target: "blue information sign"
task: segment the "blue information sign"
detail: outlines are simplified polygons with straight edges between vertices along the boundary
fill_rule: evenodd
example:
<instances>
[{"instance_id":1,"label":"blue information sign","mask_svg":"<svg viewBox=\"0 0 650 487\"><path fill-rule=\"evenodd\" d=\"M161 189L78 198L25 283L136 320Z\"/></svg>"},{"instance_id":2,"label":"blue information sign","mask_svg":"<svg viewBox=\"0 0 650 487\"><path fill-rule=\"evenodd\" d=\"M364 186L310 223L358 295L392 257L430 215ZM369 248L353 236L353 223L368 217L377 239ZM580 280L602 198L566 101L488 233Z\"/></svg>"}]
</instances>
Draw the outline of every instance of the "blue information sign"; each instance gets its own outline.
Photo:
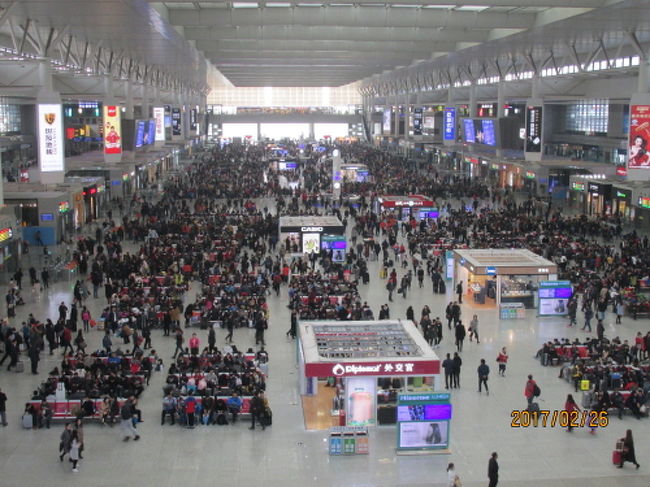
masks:
<instances>
[{"instance_id":1,"label":"blue information sign","mask_svg":"<svg viewBox=\"0 0 650 487\"><path fill-rule=\"evenodd\" d=\"M444 140L455 141L456 139L456 108L452 107L446 107L443 112L444 118L444 123L443 121L444 129Z\"/></svg>"}]
</instances>

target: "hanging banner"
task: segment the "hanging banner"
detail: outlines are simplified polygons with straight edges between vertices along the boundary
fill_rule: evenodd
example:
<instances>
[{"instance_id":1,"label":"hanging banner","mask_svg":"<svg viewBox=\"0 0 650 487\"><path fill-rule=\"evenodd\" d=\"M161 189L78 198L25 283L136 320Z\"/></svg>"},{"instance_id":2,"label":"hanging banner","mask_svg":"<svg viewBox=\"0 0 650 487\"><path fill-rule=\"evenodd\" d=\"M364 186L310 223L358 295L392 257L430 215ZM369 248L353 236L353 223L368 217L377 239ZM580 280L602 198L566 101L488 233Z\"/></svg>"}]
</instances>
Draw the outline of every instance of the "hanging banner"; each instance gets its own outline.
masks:
<instances>
[{"instance_id":1,"label":"hanging banner","mask_svg":"<svg viewBox=\"0 0 650 487\"><path fill-rule=\"evenodd\" d=\"M103 110L104 138L104 154L121 154L122 150L120 110L120 106L110 105L104 105Z\"/></svg>"},{"instance_id":2,"label":"hanging banner","mask_svg":"<svg viewBox=\"0 0 650 487\"><path fill-rule=\"evenodd\" d=\"M543 106L528 106L526 113L526 129L525 152L533 152L537 153L541 152L542 146L542 114Z\"/></svg>"},{"instance_id":3,"label":"hanging banner","mask_svg":"<svg viewBox=\"0 0 650 487\"><path fill-rule=\"evenodd\" d=\"M451 141L456 141L456 108L452 107L446 107L443 112L444 140Z\"/></svg>"},{"instance_id":4,"label":"hanging banner","mask_svg":"<svg viewBox=\"0 0 650 487\"><path fill-rule=\"evenodd\" d=\"M648 154L650 142L650 105L630 105L630 112L629 140L628 159L628 169L646 169L650 168L650 154Z\"/></svg>"},{"instance_id":5,"label":"hanging banner","mask_svg":"<svg viewBox=\"0 0 650 487\"><path fill-rule=\"evenodd\" d=\"M155 142L165 142L165 122L164 118L165 116L165 112L164 107L153 107L153 115L155 122Z\"/></svg>"},{"instance_id":6,"label":"hanging banner","mask_svg":"<svg viewBox=\"0 0 650 487\"><path fill-rule=\"evenodd\" d=\"M64 150L63 137L62 104L38 104L38 111L39 163L41 172L60 172L64 171Z\"/></svg>"}]
</instances>

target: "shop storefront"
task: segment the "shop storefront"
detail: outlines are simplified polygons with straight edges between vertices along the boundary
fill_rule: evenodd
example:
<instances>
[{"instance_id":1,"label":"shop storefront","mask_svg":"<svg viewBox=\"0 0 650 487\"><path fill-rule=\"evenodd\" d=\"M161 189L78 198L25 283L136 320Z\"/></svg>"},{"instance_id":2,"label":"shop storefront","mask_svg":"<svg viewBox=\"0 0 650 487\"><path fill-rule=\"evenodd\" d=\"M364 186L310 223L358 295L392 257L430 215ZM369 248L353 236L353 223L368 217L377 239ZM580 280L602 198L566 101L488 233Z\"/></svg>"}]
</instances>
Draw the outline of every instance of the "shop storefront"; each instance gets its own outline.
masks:
<instances>
[{"instance_id":1,"label":"shop storefront","mask_svg":"<svg viewBox=\"0 0 650 487\"><path fill-rule=\"evenodd\" d=\"M469 305L480 307L493 308L509 303L520 303L527 309L537 308L536 294L540 282L556 279L557 267L554 263L525 249L458 249L453 251L455 264L454 277L454 290L458 283L463 282L463 292Z\"/></svg>"},{"instance_id":2,"label":"shop storefront","mask_svg":"<svg viewBox=\"0 0 650 487\"><path fill-rule=\"evenodd\" d=\"M576 209L582 210L585 206L587 190L587 181L573 181L569 184L571 184L569 194L569 206Z\"/></svg>"},{"instance_id":3,"label":"shop storefront","mask_svg":"<svg viewBox=\"0 0 650 487\"><path fill-rule=\"evenodd\" d=\"M587 181L587 189L585 213L589 215L600 215L611 214L611 191L612 185Z\"/></svg>"},{"instance_id":4,"label":"shop storefront","mask_svg":"<svg viewBox=\"0 0 650 487\"><path fill-rule=\"evenodd\" d=\"M10 208L2 209L0 216L0 272L14 272L17 268L21 253L20 242L21 241L20 230L16 225L16 219L14 215L14 210Z\"/></svg>"},{"instance_id":5,"label":"shop storefront","mask_svg":"<svg viewBox=\"0 0 650 487\"><path fill-rule=\"evenodd\" d=\"M435 202L426 196L420 195L398 196L388 195L376 197L373 208L374 212L381 215L385 212L396 213L395 217L401 221L407 221L411 218L418 220L429 219L437 219L439 215L439 211Z\"/></svg>"},{"instance_id":6,"label":"shop storefront","mask_svg":"<svg viewBox=\"0 0 650 487\"><path fill-rule=\"evenodd\" d=\"M612 186L611 193L611 210L613 215L618 216L628 221L633 221L632 208L632 192L631 188L628 188L616 186Z\"/></svg>"},{"instance_id":7,"label":"shop storefront","mask_svg":"<svg viewBox=\"0 0 650 487\"><path fill-rule=\"evenodd\" d=\"M436 376L440 373L440 361L412 322L390 321L323 321L301 322L299 326L298 352L300 383L306 430L327 429L333 426L350 426L365 427L379 425L397 424L398 418L398 400L400 395L434 393L438 384ZM406 422L407 409L402 415L402 420Z\"/></svg>"},{"instance_id":8,"label":"shop storefront","mask_svg":"<svg viewBox=\"0 0 650 487\"><path fill-rule=\"evenodd\" d=\"M279 221L279 228L280 242L285 244L288 253L297 254L307 254L318 253L326 242L328 246L332 246L331 250L336 251L338 259L340 252L345 256L347 243L343 240L339 239L327 238L326 237L344 236L345 232L345 228L339 219L334 216L282 216Z\"/></svg>"}]
</instances>

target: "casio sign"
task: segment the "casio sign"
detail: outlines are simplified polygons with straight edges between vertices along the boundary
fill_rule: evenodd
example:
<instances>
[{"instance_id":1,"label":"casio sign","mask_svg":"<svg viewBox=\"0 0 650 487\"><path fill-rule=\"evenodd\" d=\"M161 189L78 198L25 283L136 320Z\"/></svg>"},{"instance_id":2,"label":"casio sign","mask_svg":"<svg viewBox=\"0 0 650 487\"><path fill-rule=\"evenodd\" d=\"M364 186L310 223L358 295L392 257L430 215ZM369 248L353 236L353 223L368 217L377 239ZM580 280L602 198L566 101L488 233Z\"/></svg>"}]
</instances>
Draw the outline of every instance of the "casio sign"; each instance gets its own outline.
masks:
<instances>
[{"instance_id":1,"label":"casio sign","mask_svg":"<svg viewBox=\"0 0 650 487\"><path fill-rule=\"evenodd\" d=\"M323 231L323 227L319 226L304 226L302 227L301 228L301 232L321 232Z\"/></svg>"}]
</instances>

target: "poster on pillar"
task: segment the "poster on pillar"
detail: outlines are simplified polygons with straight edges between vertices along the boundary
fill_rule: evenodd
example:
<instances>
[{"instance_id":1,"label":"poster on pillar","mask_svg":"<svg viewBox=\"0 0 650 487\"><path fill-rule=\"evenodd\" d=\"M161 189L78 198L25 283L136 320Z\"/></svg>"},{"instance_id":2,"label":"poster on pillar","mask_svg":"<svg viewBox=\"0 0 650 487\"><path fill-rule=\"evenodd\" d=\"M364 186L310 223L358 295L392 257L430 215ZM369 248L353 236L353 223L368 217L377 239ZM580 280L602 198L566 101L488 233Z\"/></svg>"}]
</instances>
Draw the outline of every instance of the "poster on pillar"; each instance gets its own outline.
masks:
<instances>
[{"instance_id":1,"label":"poster on pillar","mask_svg":"<svg viewBox=\"0 0 650 487\"><path fill-rule=\"evenodd\" d=\"M650 105L630 105L629 145L627 158L629 170L640 169L650 169Z\"/></svg>"},{"instance_id":2,"label":"poster on pillar","mask_svg":"<svg viewBox=\"0 0 650 487\"><path fill-rule=\"evenodd\" d=\"M444 136L444 141L456 141L456 107L445 107L443 114Z\"/></svg>"},{"instance_id":3,"label":"poster on pillar","mask_svg":"<svg viewBox=\"0 0 650 487\"><path fill-rule=\"evenodd\" d=\"M528 104L526 112L526 129L525 152L534 153L540 153L542 146L542 117L543 107L539 105L532 106Z\"/></svg>"},{"instance_id":4,"label":"poster on pillar","mask_svg":"<svg viewBox=\"0 0 650 487\"><path fill-rule=\"evenodd\" d=\"M44 173L51 172L64 172L64 163L65 151L63 139L62 104L39 104L37 109L38 115L38 129L39 161L40 171Z\"/></svg>"},{"instance_id":5,"label":"poster on pillar","mask_svg":"<svg viewBox=\"0 0 650 487\"><path fill-rule=\"evenodd\" d=\"M164 107L153 107L153 115L155 122L155 142L165 142L165 111Z\"/></svg>"},{"instance_id":6,"label":"poster on pillar","mask_svg":"<svg viewBox=\"0 0 650 487\"><path fill-rule=\"evenodd\" d=\"M115 105L104 105L103 110L103 122L104 144L104 154L118 155L122 153L121 124L120 114L121 115L120 107Z\"/></svg>"}]
</instances>

